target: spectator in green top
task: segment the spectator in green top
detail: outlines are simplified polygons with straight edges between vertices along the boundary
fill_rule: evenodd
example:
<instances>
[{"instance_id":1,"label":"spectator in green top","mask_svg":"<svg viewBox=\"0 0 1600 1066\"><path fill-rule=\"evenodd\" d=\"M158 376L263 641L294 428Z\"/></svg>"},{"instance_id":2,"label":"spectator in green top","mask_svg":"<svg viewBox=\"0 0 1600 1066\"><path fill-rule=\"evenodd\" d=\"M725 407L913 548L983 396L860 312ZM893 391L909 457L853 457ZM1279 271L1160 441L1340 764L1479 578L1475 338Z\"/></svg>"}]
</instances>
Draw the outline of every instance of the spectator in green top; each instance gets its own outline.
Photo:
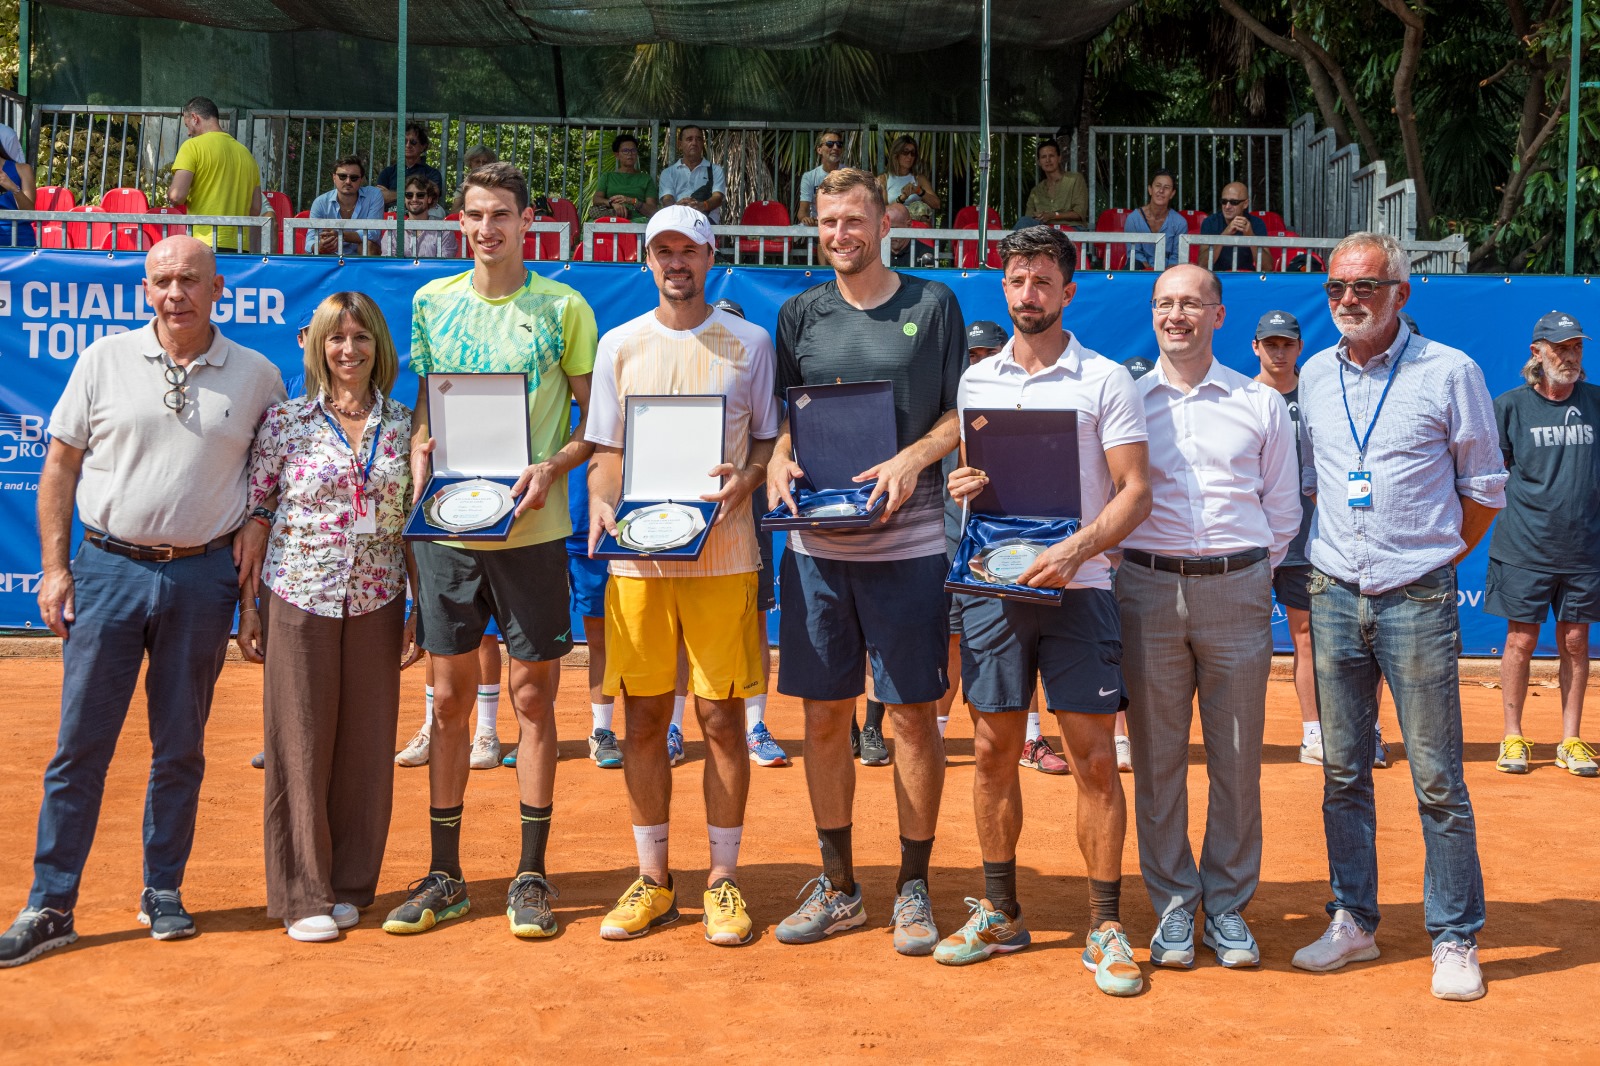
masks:
<instances>
[{"instance_id":1,"label":"spectator in green top","mask_svg":"<svg viewBox=\"0 0 1600 1066\"><path fill-rule=\"evenodd\" d=\"M1040 142L1036 156L1039 169L1044 177L1032 189L1026 202L1024 215L1018 219L1015 230L1037 225L1063 225L1076 230L1087 229L1088 194L1084 176L1074 171L1063 171L1059 145L1052 138Z\"/></svg>"},{"instance_id":2,"label":"spectator in green top","mask_svg":"<svg viewBox=\"0 0 1600 1066\"><path fill-rule=\"evenodd\" d=\"M646 223L659 207L657 182L650 174L639 169L639 141L633 134L621 133L614 139L611 146L615 161L615 168L602 174L591 203L591 212L595 217L610 216L625 217L636 223Z\"/></svg>"}]
</instances>

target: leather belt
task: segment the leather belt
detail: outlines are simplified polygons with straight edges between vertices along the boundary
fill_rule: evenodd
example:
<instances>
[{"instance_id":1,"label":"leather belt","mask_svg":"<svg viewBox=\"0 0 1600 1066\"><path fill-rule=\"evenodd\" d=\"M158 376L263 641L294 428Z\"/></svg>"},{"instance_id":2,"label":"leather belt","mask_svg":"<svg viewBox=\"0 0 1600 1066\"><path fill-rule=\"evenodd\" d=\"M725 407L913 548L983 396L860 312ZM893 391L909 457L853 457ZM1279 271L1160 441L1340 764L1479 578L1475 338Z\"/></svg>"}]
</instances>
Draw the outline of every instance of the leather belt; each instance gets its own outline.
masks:
<instances>
[{"instance_id":1,"label":"leather belt","mask_svg":"<svg viewBox=\"0 0 1600 1066\"><path fill-rule=\"evenodd\" d=\"M197 546L141 545L120 540L108 534L86 529L85 540L100 549L138 561L166 562L203 554L231 544L234 536L232 532L218 537L206 544Z\"/></svg>"},{"instance_id":2,"label":"leather belt","mask_svg":"<svg viewBox=\"0 0 1600 1066\"><path fill-rule=\"evenodd\" d=\"M1127 562L1185 576L1212 576L1237 571L1267 558L1269 554L1267 548L1256 548L1225 556L1203 557L1174 557L1150 554L1136 549L1126 548L1122 552Z\"/></svg>"}]
</instances>

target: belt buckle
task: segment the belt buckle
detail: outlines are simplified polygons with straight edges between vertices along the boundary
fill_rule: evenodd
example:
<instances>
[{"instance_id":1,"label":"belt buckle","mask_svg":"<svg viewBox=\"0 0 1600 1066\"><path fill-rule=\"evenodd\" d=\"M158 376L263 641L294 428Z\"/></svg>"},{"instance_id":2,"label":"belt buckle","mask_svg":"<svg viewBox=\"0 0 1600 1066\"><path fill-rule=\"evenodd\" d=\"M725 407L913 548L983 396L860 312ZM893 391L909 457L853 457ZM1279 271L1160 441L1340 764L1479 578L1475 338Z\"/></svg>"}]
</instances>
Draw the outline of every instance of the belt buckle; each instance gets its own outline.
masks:
<instances>
[{"instance_id":1,"label":"belt buckle","mask_svg":"<svg viewBox=\"0 0 1600 1066\"><path fill-rule=\"evenodd\" d=\"M1187 557L1178 557L1179 566L1178 571L1181 577L1191 576L1187 570L1187 565L1190 561L1194 561L1198 562L1200 560L1193 560ZM1199 576L1198 574L1192 576Z\"/></svg>"},{"instance_id":2,"label":"belt buckle","mask_svg":"<svg viewBox=\"0 0 1600 1066\"><path fill-rule=\"evenodd\" d=\"M147 553L147 561L166 562L173 561L175 549L169 545L161 546L141 546L141 550Z\"/></svg>"}]
</instances>

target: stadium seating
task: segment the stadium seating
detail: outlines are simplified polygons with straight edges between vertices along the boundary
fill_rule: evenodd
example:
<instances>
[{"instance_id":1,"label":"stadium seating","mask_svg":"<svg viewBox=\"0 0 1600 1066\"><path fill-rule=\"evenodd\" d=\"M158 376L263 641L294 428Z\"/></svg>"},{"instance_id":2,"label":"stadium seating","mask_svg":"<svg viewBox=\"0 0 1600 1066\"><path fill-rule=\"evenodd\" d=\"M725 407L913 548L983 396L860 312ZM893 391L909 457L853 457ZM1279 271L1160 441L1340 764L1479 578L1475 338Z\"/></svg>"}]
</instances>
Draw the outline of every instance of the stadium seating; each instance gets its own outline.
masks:
<instances>
[{"instance_id":1,"label":"stadium seating","mask_svg":"<svg viewBox=\"0 0 1600 1066\"><path fill-rule=\"evenodd\" d=\"M740 216L739 224L746 226L791 226L791 217L785 204L777 201L762 200L748 204ZM782 261L782 257L786 256L791 242L784 238L748 238L740 237L738 243L740 255L758 257L764 252L765 256Z\"/></svg>"},{"instance_id":2,"label":"stadium seating","mask_svg":"<svg viewBox=\"0 0 1600 1066\"><path fill-rule=\"evenodd\" d=\"M40 211L69 211L77 204L74 193L68 188L61 186L47 185L36 188L35 205L34 209Z\"/></svg>"},{"instance_id":3,"label":"stadium seating","mask_svg":"<svg viewBox=\"0 0 1600 1066\"><path fill-rule=\"evenodd\" d=\"M630 233L595 233L592 238L591 262L639 262L638 236ZM593 221L611 223L628 223L630 219L613 216L606 216ZM573 260L583 260L586 254L580 243L573 247Z\"/></svg>"},{"instance_id":4,"label":"stadium seating","mask_svg":"<svg viewBox=\"0 0 1600 1066\"><path fill-rule=\"evenodd\" d=\"M142 214L150 211L148 198L142 189L128 187L119 187L105 191L100 200L100 208L109 213L123 213Z\"/></svg>"},{"instance_id":5,"label":"stadium seating","mask_svg":"<svg viewBox=\"0 0 1600 1066\"><path fill-rule=\"evenodd\" d=\"M307 237L311 231L305 228L297 228L295 232L293 253L297 255L306 254ZM310 218L309 210L299 212L290 217L299 218Z\"/></svg>"},{"instance_id":6,"label":"stadium seating","mask_svg":"<svg viewBox=\"0 0 1600 1066\"><path fill-rule=\"evenodd\" d=\"M955 241L954 246L955 267L969 269L978 267L977 241ZM967 206L958 210L951 228L961 230L978 230L978 212L975 206ZM994 268L1001 266L998 250L998 241L988 241L985 265ZM988 212L988 228L994 230L1003 228L1001 217L996 209L990 208Z\"/></svg>"},{"instance_id":7,"label":"stadium seating","mask_svg":"<svg viewBox=\"0 0 1600 1066\"><path fill-rule=\"evenodd\" d=\"M523 255L524 260L543 261L560 260L560 234L556 232L540 232L530 231L525 237ZM562 221L551 215L535 214L534 223L545 223Z\"/></svg>"},{"instance_id":8,"label":"stadium seating","mask_svg":"<svg viewBox=\"0 0 1600 1066\"><path fill-rule=\"evenodd\" d=\"M108 223L68 222L66 226L67 247L75 249L93 249L101 246L101 242L110 242L112 226ZM96 205L78 205L69 209L74 213L105 213L103 208Z\"/></svg>"}]
</instances>

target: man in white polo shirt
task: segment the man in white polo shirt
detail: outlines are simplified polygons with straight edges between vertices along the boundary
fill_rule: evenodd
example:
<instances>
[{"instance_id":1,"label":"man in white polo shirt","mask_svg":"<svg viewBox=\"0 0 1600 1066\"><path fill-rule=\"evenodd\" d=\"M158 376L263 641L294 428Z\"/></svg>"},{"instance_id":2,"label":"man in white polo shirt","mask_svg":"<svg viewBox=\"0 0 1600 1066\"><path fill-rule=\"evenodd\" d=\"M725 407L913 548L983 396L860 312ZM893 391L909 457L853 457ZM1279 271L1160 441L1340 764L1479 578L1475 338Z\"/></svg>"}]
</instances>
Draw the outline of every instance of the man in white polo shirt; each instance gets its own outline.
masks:
<instances>
[{"instance_id":1,"label":"man in white polo shirt","mask_svg":"<svg viewBox=\"0 0 1600 1066\"><path fill-rule=\"evenodd\" d=\"M1270 578L1299 529L1301 513L1295 435L1286 404L1276 390L1222 365L1213 356L1212 339L1225 317L1220 278L1204 268L1185 264L1169 268L1156 279L1151 303L1159 360L1137 383L1149 429L1152 510L1149 518L1123 541L1124 559L1115 579L1124 636L1141 873L1161 924L1151 942L1152 963L1187 968L1194 963L1194 915L1202 904L1206 915L1204 941L1226 967L1259 965L1259 951L1242 915L1259 881L1261 857L1260 765L1266 689L1272 656ZM1187 785L1190 729L1197 690L1209 785L1205 837L1198 866L1189 845Z\"/></svg>"},{"instance_id":2,"label":"man in white polo shirt","mask_svg":"<svg viewBox=\"0 0 1600 1066\"><path fill-rule=\"evenodd\" d=\"M1120 877L1126 806L1113 744L1113 728L1122 689L1120 623L1105 551L1113 548L1149 514L1150 505L1145 417L1131 376L1118 364L1087 348L1060 324L1076 290L1072 279L1076 253L1065 233L1043 226L1019 230L1001 242L1004 293L1017 334L1001 351L968 369L958 388L958 410L965 435L968 411L985 407L1076 411L1082 524L1075 534L1047 547L1017 579L1019 584L1064 590L1059 605L963 595L962 681L974 722L974 802L986 890L965 927L939 943L934 959L955 966L1026 947L1030 940L1016 897L1016 848L1022 825L1022 802L1016 752L1022 743L1035 684L1042 681L1046 704L1060 722L1066 757L1078 784L1078 839L1088 872L1091 916L1083 962L1108 995L1135 995L1144 983L1119 917ZM964 462L949 477L950 496L964 500L980 491L989 478Z\"/></svg>"},{"instance_id":3,"label":"man in white polo shirt","mask_svg":"<svg viewBox=\"0 0 1600 1066\"><path fill-rule=\"evenodd\" d=\"M159 241L146 256L145 295L156 317L142 329L104 337L82 352L50 420L51 443L38 494L43 573L38 596L43 621L64 641L59 746L45 773L34 865L35 877L26 908L0 940L0 967L18 965L77 939L72 913L98 819L106 775L146 653L150 659L145 678L152 757L144 823L144 882L138 917L158 940L185 938L197 931L179 895L191 847L204 768L203 735L238 600L240 574L259 572L264 538L237 560L232 547L246 517L247 459L264 410L285 397L281 375L266 357L228 341L210 322L211 307L224 288L212 249L194 238L180 235ZM86 537L69 563L74 502Z\"/></svg>"}]
</instances>

